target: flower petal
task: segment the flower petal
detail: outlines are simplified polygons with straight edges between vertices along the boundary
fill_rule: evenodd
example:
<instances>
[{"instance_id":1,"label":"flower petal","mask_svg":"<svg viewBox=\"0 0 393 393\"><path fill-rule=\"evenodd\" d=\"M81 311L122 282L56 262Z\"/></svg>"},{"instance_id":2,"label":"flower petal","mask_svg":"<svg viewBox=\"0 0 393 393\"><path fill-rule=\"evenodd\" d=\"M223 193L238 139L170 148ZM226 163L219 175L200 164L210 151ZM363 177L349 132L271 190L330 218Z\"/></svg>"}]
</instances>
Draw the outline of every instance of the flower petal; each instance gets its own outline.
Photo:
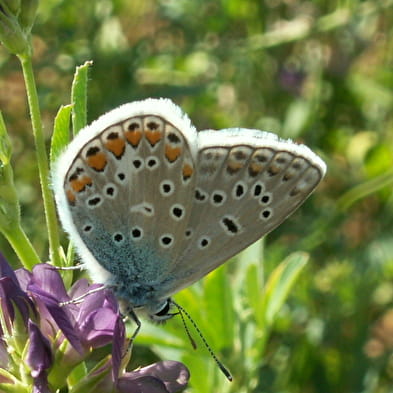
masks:
<instances>
[{"instance_id":1,"label":"flower petal","mask_svg":"<svg viewBox=\"0 0 393 393\"><path fill-rule=\"evenodd\" d=\"M30 283L33 277L32 273L26 269L24 268L20 268L15 271L15 275L16 275L18 282L22 290L26 292L28 284Z\"/></svg>"},{"instance_id":2,"label":"flower petal","mask_svg":"<svg viewBox=\"0 0 393 393\"><path fill-rule=\"evenodd\" d=\"M15 315L14 306L17 307L22 317L25 324L27 325L27 321L29 316L29 312L35 310L35 308L32 302L29 298L26 293L22 291L15 276L16 283L12 277L13 276L7 276L0 278L0 296L1 312L3 313L5 322L9 324L7 327L8 331L11 328L10 323L14 322Z\"/></svg>"},{"instance_id":3,"label":"flower petal","mask_svg":"<svg viewBox=\"0 0 393 393\"><path fill-rule=\"evenodd\" d=\"M143 368L129 373L125 373L121 379L125 378L130 381L139 378L143 376L150 376L154 377L158 379L164 383L168 392L172 393L177 392L183 390L187 386L190 375L188 370L183 364L179 362L166 360L167 361L162 361Z\"/></svg>"},{"instance_id":4,"label":"flower petal","mask_svg":"<svg viewBox=\"0 0 393 393\"><path fill-rule=\"evenodd\" d=\"M6 322L13 322L15 315L13 307L14 303L18 308L26 325L30 309L35 310L32 302L21 288L19 282L15 273L2 254L0 252L0 287L1 309L4 314Z\"/></svg>"},{"instance_id":5,"label":"flower petal","mask_svg":"<svg viewBox=\"0 0 393 393\"><path fill-rule=\"evenodd\" d=\"M118 309L117 302L111 294L111 292L103 288L101 285L92 285L86 290L89 291L101 287L104 289L86 296L80 305L79 314L77 318L80 321L84 321L92 312L97 310L100 308L105 307L112 310L113 313L116 314Z\"/></svg>"},{"instance_id":6,"label":"flower petal","mask_svg":"<svg viewBox=\"0 0 393 393\"><path fill-rule=\"evenodd\" d=\"M117 392L120 393L146 393L144 392L153 393L169 393L164 383L160 380L154 377L150 376L144 376L133 379L128 379L127 377L123 377L119 378L117 385Z\"/></svg>"},{"instance_id":7,"label":"flower petal","mask_svg":"<svg viewBox=\"0 0 393 393\"><path fill-rule=\"evenodd\" d=\"M72 286L68 292L70 298L73 299L80 296L84 294L88 291L91 286L91 285L87 279L83 278L78 280L72 285Z\"/></svg>"},{"instance_id":8,"label":"flower petal","mask_svg":"<svg viewBox=\"0 0 393 393\"><path fill-rule=\"evenodd\" d=\"M52 266L46 263L34 265L33 272L32 282L37 284L42 290L50 294L54 294L59 303L69 300L63 281L58 271Z\"/></svg>"},{"instance_id":9,"label":"flower petal","mask_svg":"<svg viewBox=\"0 0 393 393\"><path fill-rule=\"evenodd\" d=\"M119 375L121 362L123 357L123 352L128 350L128 348L124 346L129 344L125 342L125 326L123 321L120 315L119 315L116 321L116 324L114 329L112 349L112 377L114 382L116 383Z\"/></svg>"},{"instance_id":10,"label":"flower petal","mask_svg":"<svg viewBox=\"0 0 393 393\"><path fill-rule=\"evenodd\" d=\"M31 369L31 375L35 378L39 377L45 371L52 365L53 361L53 356L48 338L44 337L38 326L33 322L29 318L28 324L28 328L30 341L29 348L27 353L26 362Z\"/></svg>"},{"instance_id":11,"label":"flower petal","mask_svg":"<svg viewBox=\"0 0 393 393\"><path fill-rule=\"evenodd\" d=\"M19 284L16 276L14 271L10 265L8 263L4 256L0 253L0 277L10 277L14 283L18 286L19 286Z\"/></svg>"},{"instance_id":12,"label":"flower petal","mask_svg":"<svg viewBox=\"0 0 393 393\"><path fill-rule=\"evenodd\" d=\"M107 308L100 308L92 312L80 326L80 330L81 338L87 341L91 346L96 347L104 346L112 341L116 322L117 316L113 311Z\"/></svg>"},{"instance_id":13,"label":"flower petal","mask_svg":"<svg viewBox=\"0 0 393 393\"><path fill-rule=\"evenodd\" d=\"M41 287L35 283L28 286L28 290L44 304L53 319L74 348L81 354L84 352L81 342L68 315L66 311L67 306L63 307L59 306L59 300L51 294L44 291Z\"/></svg>"}]
</instances>

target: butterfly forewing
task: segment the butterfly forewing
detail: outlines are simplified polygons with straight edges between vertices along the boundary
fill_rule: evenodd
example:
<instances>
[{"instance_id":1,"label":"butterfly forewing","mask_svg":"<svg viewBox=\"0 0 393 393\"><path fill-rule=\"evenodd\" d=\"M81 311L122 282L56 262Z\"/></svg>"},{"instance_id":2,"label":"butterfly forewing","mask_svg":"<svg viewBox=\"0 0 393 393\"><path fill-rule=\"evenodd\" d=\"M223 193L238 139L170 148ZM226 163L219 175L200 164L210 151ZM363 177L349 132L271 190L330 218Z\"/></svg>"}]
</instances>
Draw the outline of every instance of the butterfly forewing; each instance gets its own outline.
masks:
<instances>
[{"instance_id":1,"label":"butterfly forewing","mask_svg":"<svg viewBox=\"0 0 393 393\"><path fill-rule=\"evenodd\" d=\"M82 240L98 262L113 274L132 278L140 276L142 281L156 281L166 274L173 255L177 255L185 245L177 238L185 233L191 210L188 202L192 197L196 178L194 160L186 138L177 128L160 116L135 116L104 130L82 147L66 175L64 185L73 221Z\"/></svg>"}]
</instances>

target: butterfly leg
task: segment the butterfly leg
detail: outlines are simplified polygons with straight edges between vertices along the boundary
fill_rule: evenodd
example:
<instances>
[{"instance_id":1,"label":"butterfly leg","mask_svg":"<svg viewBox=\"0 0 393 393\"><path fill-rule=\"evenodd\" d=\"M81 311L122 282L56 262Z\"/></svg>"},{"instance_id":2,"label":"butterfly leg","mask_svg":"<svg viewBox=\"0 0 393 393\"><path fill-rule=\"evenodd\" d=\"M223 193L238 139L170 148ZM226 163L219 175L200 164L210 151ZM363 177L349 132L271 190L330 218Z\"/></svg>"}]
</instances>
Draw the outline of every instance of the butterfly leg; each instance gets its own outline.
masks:
<instances>
[{"instance_id":1,"label":"butterfly leg","mask_svg":"<svg viewBox=\"0 0 393 393\"><path fill-rule=\"evenodd\" d=\"M137 326L135 330L130 339L130 348L132 345L134 340L138 334L141 327L141 322L138 317L134 311L132 307L127 307L126 314L126 316L131 317L134 322L135 322Z\"/></svg>"},{"instance_id":2,"label":"butterfly leg","mask_svg":"<svg viewBox=\"0 0 393 393\"><path fill-rule=\"evenodd\" d=\"M108 287L103 286L99 286L101 287L95 288L86 292L80 296L75 298L68 301L62 302L59 303L60 306L64 306L70 304L77 304L81 302L88 296L95 293L103 290L107 288Z\"/></svg>"},{"instance_id":3,"label":"butterfly leg","mask_svg":"<svg viewBox=\"0 0 393 393\"><path fill-rule=\"evenodd\" d=\"M71 270L85 270L85 268L83 264L75 264L77 265L65 266L54 266L52 267L56 270L66 270L64 271Z\"/></svg>"}]
</instances>

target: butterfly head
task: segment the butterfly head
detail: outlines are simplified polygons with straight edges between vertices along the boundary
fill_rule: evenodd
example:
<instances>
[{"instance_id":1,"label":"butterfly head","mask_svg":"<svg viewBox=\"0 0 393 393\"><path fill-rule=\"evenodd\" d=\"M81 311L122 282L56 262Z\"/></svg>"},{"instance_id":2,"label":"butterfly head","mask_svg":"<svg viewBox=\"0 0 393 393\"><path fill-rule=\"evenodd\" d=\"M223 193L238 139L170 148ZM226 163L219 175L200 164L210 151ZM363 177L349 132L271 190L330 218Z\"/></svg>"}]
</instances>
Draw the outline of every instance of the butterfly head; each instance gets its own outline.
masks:
<instances>
[{"instance_id":1,"label":"butterfly head","mask_svg":"<svg viewBox=\"0 0 393 393\"><path fill-rule=\"evenodd\" d=\"M170 297L159 303L155 303L147 304L143 306L135 307L128 302L124 300L119 300L120 309L124 315L133 317L134 314L150 320L152 322L158 324L164 323L167 320L178 314L178 312L172 312L174 305Z\"/></svg>"}]
</instances>

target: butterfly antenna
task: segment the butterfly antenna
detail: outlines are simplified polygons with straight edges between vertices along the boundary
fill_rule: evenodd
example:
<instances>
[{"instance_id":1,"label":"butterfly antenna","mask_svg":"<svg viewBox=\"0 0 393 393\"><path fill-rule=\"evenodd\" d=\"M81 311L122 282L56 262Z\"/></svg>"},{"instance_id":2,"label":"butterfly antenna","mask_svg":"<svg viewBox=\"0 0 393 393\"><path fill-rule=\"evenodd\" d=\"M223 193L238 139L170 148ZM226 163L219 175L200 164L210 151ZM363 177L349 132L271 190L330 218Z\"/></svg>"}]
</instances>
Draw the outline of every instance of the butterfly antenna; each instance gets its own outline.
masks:
<instances>
[{"instance_id":1,"label":"butterfly antenna","mask_svg":"<svg viewBox=\"0 0 393 393\"><path fill-rule=\"evenodd\" d=\"M189 339L191 343L194 350L198 349L196 344L195 341L191 335L190 331L189 330L183 315L183 309L182 311L179 307L177 315L178 314L179 314L182 320L184 328ZM176 306L178 307L177 303Z\"/></svg>"},{"instance_id":2,"label":"butterfly antenna","mask_svg":"<svg viewBox=\"0 0 393 393\"><path fill-rule=\"evenodd\" d=\"M212 358L213 358L220 369L229 381L233 380L231 373L229 371L221 362L217 357L210 346L207 342L202 333L190 315L185 309L171 299L171 303L177 307L184 324L186 332L191 342L194 349L196 349L196 345L194 341L191 336L184 319L183 314L187 317L197 332L208 351Z\"/></svg>"}]
</instances>

